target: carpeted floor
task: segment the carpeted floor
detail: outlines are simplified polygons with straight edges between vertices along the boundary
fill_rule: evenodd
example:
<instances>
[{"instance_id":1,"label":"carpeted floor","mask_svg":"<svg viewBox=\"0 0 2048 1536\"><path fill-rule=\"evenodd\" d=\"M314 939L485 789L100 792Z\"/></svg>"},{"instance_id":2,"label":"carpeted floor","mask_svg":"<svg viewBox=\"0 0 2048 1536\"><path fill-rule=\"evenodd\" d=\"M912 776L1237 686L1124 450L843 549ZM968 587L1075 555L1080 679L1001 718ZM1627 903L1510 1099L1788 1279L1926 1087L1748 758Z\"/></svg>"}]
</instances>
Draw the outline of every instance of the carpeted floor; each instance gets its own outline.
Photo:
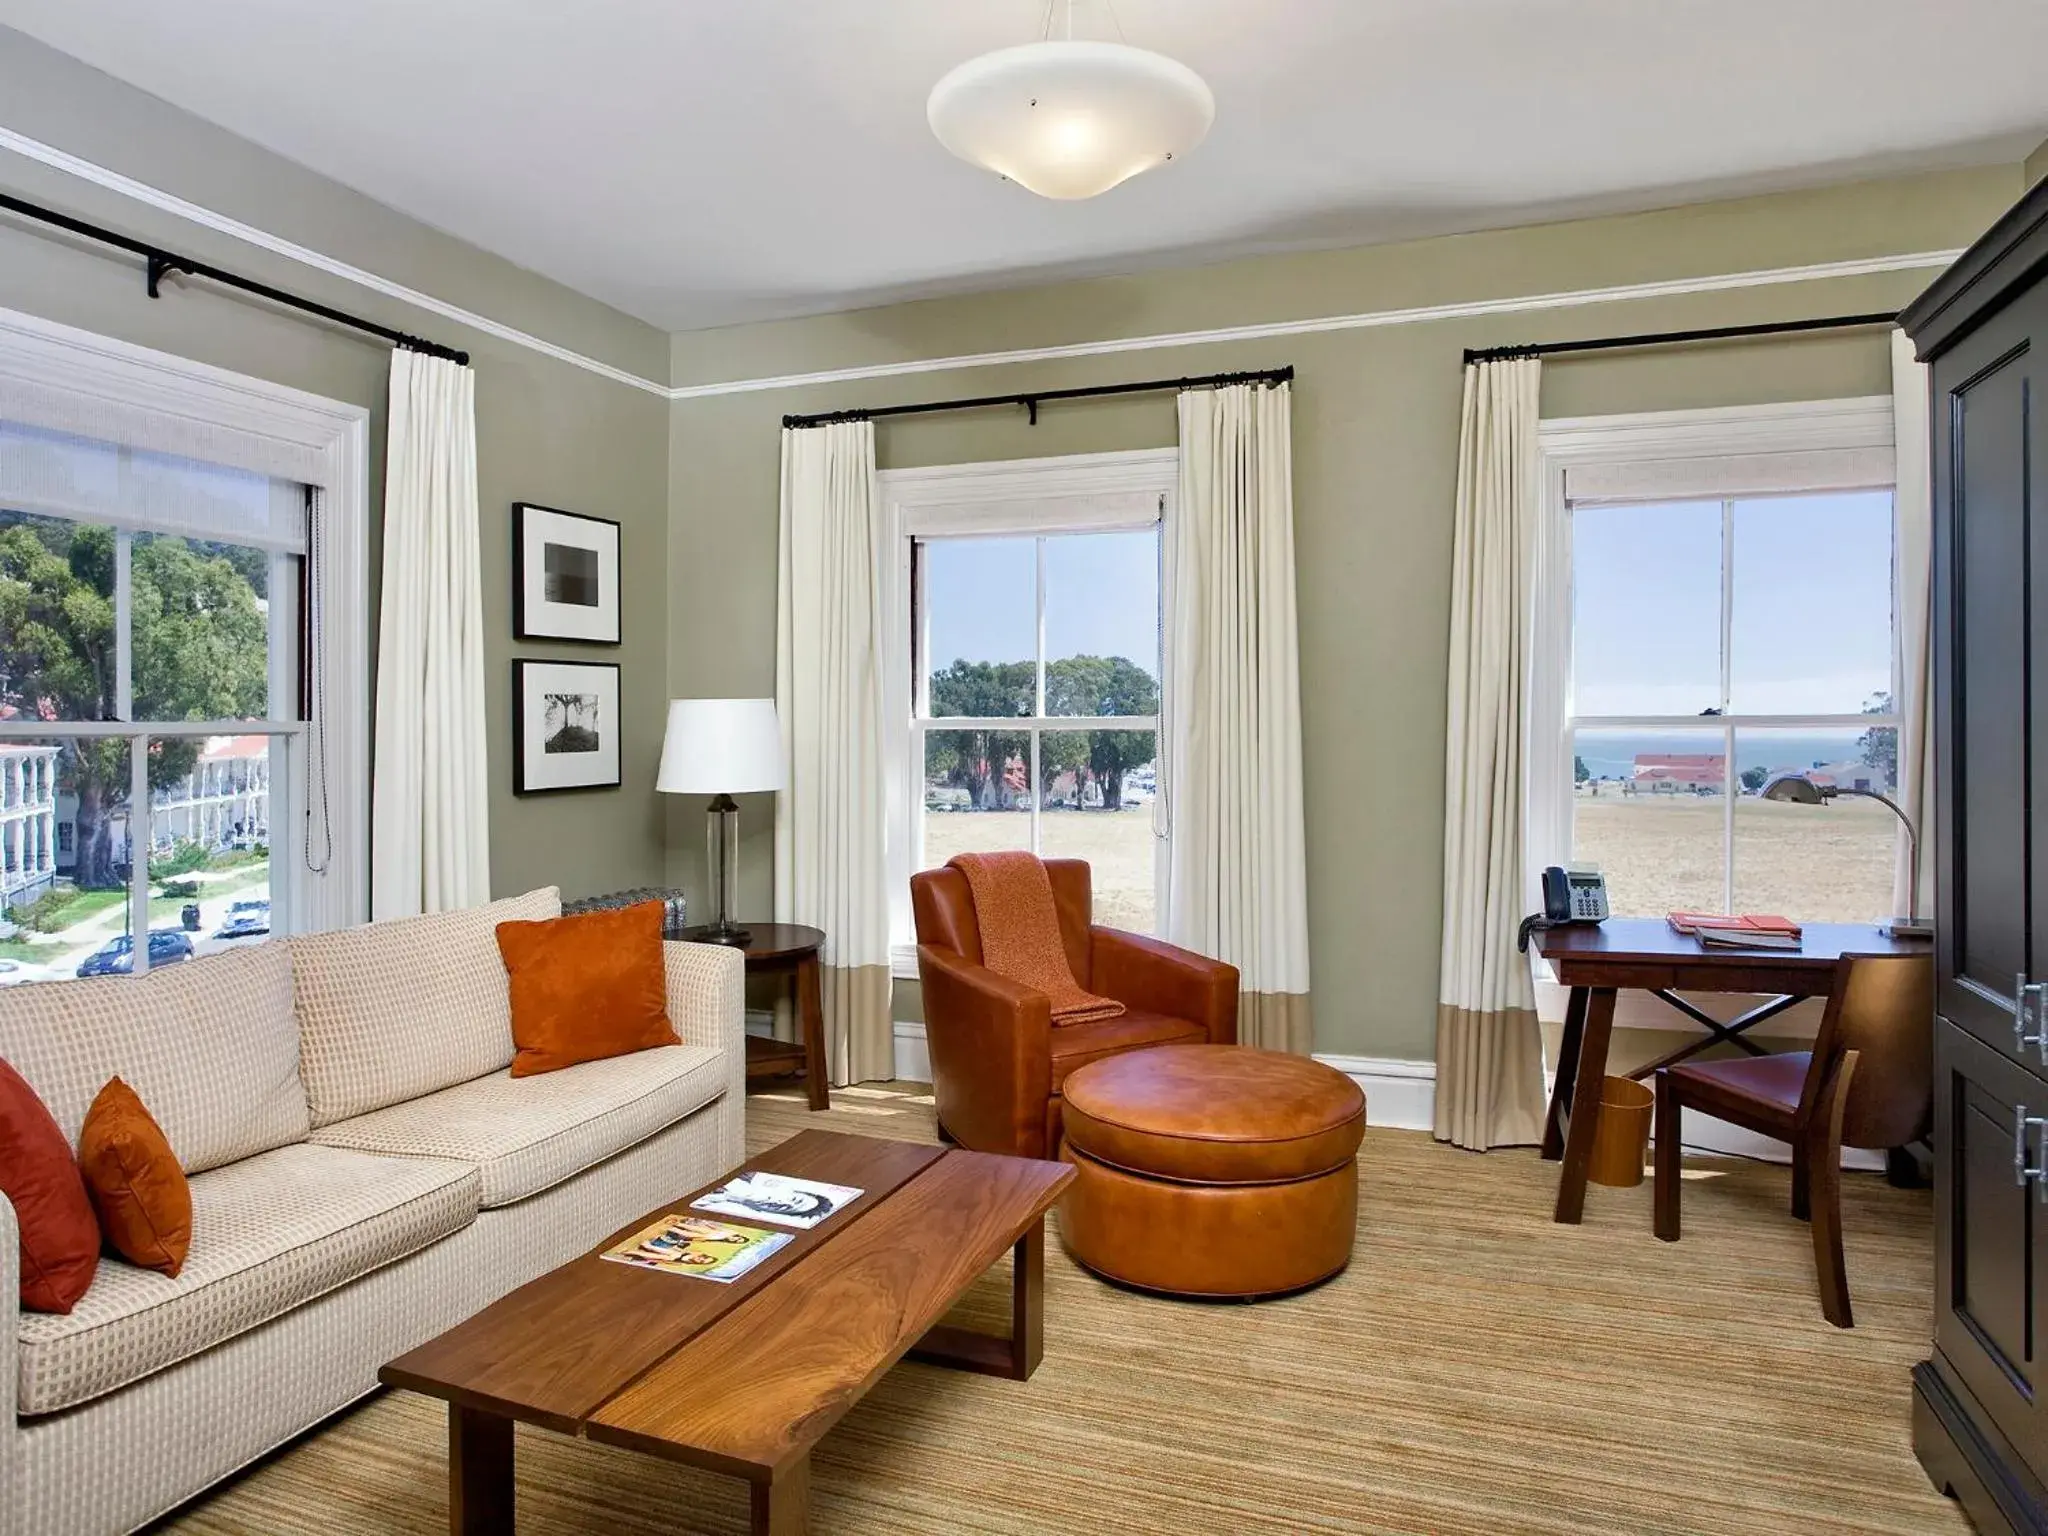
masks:
<instances>
[{"instance_id":1,"label":"carpeted floor","mask_svg":"<svg viewBox=\"0 0 2048 1536\"><path fill-rule=\"evenodd\" d=\"M1410 1132L1372 1131L1364 1144L1358 1257L1343 1276L1306 1296L1254 1306L1186 1305L1109 1289L1049 1245L1046 1359L1030 1383L1008 1383L917 1365L897 1366L814 1453L814 1532L824 1536L1407 1532L1757 1536L1761 1533L1967 1533L1965 1518L1929 1486L1908 1448L1909 1367L1928 1352L1931 1276L1930 1198L1861 1174L1847 1180L1847 1249L1858 1327L1839 1333L1817 1311L1807 1229L1786 1215L1787 1170L1743 1163L1700 1164L1686 1182L1686 1239L1664 1246L1649 1234L1650 1189L1592 1189L1582 1228L1549 1222L1556 1172L1528 1151L1467 1155ZM445 1429L440 1404L397 1392L376 1397L169 1522L179 1536L358 1536L445 1532ZM517 1446L521 1536L714 1536L747 1528L741 1484L521 1426ZM921 1140L933 1132L924 1090L902 1084L836 1093L830 1113L809 1116L792 1093L750 1099L750 1144L762 1149L809 1125ZM1006 1265L971 1295L966 1307L1000 1328L1007 1299Z\"/></svg>"}]
</instances>

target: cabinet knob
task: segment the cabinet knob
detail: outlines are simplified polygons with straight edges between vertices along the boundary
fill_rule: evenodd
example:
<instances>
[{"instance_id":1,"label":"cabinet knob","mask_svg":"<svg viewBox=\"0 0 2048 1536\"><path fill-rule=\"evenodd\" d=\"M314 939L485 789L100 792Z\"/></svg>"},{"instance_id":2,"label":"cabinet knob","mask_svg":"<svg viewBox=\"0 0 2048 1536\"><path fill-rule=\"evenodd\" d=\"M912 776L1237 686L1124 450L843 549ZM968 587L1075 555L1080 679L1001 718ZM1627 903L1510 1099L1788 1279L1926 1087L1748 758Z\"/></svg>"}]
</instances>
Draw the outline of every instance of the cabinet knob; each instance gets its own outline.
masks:
<instances>
[{"instance_id":1,"label":"cabinet knob","mask_svg":"<svg viewBox=\"0 0 2048 1536\"><path fill-rule=\"evenodd\" d=\"M2016 976L2014 1007L2014 1041L2016 1051L2023 1054L2028 1046L2035 1047L2043 1064L2048 1066L2048 1028L2043 1027L2043 1000L2048 994L2048 983L2031 983L2023 971Z\"/></svg>"},{"instance_id":2,"label":"cabinet knob","mask_svg":"<svg viewBox=\"0 0 2048 1536\"><path fill-rule=\"evenodd\" d=\"M2048 1124L2048 1118L2029 1116L2026 1104L2015 1106L2013 1167L2016 1186L2024 1188L2028 1183L2039 1180L2044 1200L2048 1200L2048 1170L2034 1164L2032 1142L2041 1127Z\"/></svg>"}]
</instances>

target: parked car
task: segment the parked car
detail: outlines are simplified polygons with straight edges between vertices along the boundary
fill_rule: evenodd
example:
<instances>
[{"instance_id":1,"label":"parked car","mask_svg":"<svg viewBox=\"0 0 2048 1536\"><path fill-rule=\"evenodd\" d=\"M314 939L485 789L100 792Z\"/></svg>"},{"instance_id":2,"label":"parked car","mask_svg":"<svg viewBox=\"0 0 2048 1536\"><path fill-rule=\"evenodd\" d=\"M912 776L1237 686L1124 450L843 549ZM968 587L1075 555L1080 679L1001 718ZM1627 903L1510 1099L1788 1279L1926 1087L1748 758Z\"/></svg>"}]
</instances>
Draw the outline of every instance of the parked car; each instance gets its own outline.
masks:
<instances>
[{"instance_id":1,"label":"parked car","mask_svg":"<svg viewBox=\"0 0 2048 1536\"><path fill-rule=\"evenodd\" d=\"M243 898L233 902L213 937L222 940L267 935L270 930L271 904L268 898Z\"/></svg>"},{"instance_id":2,"label":"parked car","mask_svg":"<svg viewBox=\"0 0 2048 1536\"><path fill-rule=\"evenodd\" d=\"M132 937L124 934L116 937L80 963L76 972L79 977L132 973L134 963ZM171 929L151 930L148 936L148 962L153 969L193 958L194 952L191 940L184 932Z\"/></svg>"},{"instance_id":3,"label":"parked car","mask_svg":"<svg viewBox=\"0 0 2048 1536\"><path fill-rule=\"evenodd\" d=\"M0 958L0 987L4 987L49 979L50 974L46 968L26 962L10 959Z\"/></svg>"}]
</instances>

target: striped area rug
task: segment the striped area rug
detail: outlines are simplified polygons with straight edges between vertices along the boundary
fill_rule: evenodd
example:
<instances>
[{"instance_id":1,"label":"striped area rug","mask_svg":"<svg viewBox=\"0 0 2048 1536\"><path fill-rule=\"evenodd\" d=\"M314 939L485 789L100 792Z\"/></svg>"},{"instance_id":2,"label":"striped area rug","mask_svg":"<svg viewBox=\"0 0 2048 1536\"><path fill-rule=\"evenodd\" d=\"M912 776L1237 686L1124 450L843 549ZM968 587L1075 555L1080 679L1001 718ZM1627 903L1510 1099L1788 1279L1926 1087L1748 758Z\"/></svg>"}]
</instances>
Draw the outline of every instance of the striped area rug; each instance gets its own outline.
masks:
<instances>
[{"instance_id":1,"label":"striped area rug","mask_svg":"<svg viewBox=\"0 0 2048 1536\"><path fill-rule=\"evenodd\" d=\"M915 1364L896 1367L814 1453L814 1533L829 1536L1427 1532L1727 1536L1968 1532L1966 1519L1928 1484L1909 1451L1909 1367L1927 1354L1931 1323L1931 1198L1862 1174L1845 1177L1848 1266L1859 1326L1840 1333L1819 1316L1806 1226L1788 1217L1785 1168L1702 1162L1688 1171L1684 1241L1666 1246L1650 1236L1650 1189L1591 1189L1583 1227L1549 1222L1556 1172L1528 1150L1469 1155L1410 1132L1370 1131L1364 1144L1358 1256L1346 1274L1306 1296L1253 1306L1180 1304L1108 1288L1048 1244L1046 1361L1029 1384L1007 1383ZM394 1392L374 1398L166 1523L178 1536L438 1536L447 1529L441 1405ZM517 1442L520 1536L727 1536L747 1530L741 1484L521 1426ZM934 1129L927 1091L910 1084L835 1092L832 1111L809 1116L794 1093L750 1098L749 1141L762 1149L809 1125L926 1141ZM999 1330L1007 1316L1006 1272L998 1271L969 1296L962 1311Z\"/></svg>"}]
</instances>

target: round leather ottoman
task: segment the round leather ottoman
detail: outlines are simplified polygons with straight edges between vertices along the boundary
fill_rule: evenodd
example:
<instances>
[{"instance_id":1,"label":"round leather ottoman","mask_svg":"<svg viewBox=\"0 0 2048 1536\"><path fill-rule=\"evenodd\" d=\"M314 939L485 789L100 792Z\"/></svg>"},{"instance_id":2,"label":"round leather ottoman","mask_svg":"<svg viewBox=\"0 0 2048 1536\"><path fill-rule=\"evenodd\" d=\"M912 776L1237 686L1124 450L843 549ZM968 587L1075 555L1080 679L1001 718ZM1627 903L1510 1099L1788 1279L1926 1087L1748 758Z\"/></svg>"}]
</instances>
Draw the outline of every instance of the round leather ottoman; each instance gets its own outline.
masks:
<instances>
[{"instance_id":1,"label":"round leather ottoman","mask_svg":"<svg viewBox=\"0 0 2048 1536\"><path fill-rule=\"evenodd\" d=\"M1074 1071L1063 1083L1063 1155L1078 1171L1060 1204L1060 1231L1070 1253L1086 1267L1120 1283L1175 1295L1244 1299L1297 1290L1333 1276L1349 1262L1355 1233L1358 1149L1365 1124L1365 1096L1345 1074L1306 1058L1231 1045L1190 1044L1155 1047L1101 1059Z\"/></svg>"}]
</instances>

